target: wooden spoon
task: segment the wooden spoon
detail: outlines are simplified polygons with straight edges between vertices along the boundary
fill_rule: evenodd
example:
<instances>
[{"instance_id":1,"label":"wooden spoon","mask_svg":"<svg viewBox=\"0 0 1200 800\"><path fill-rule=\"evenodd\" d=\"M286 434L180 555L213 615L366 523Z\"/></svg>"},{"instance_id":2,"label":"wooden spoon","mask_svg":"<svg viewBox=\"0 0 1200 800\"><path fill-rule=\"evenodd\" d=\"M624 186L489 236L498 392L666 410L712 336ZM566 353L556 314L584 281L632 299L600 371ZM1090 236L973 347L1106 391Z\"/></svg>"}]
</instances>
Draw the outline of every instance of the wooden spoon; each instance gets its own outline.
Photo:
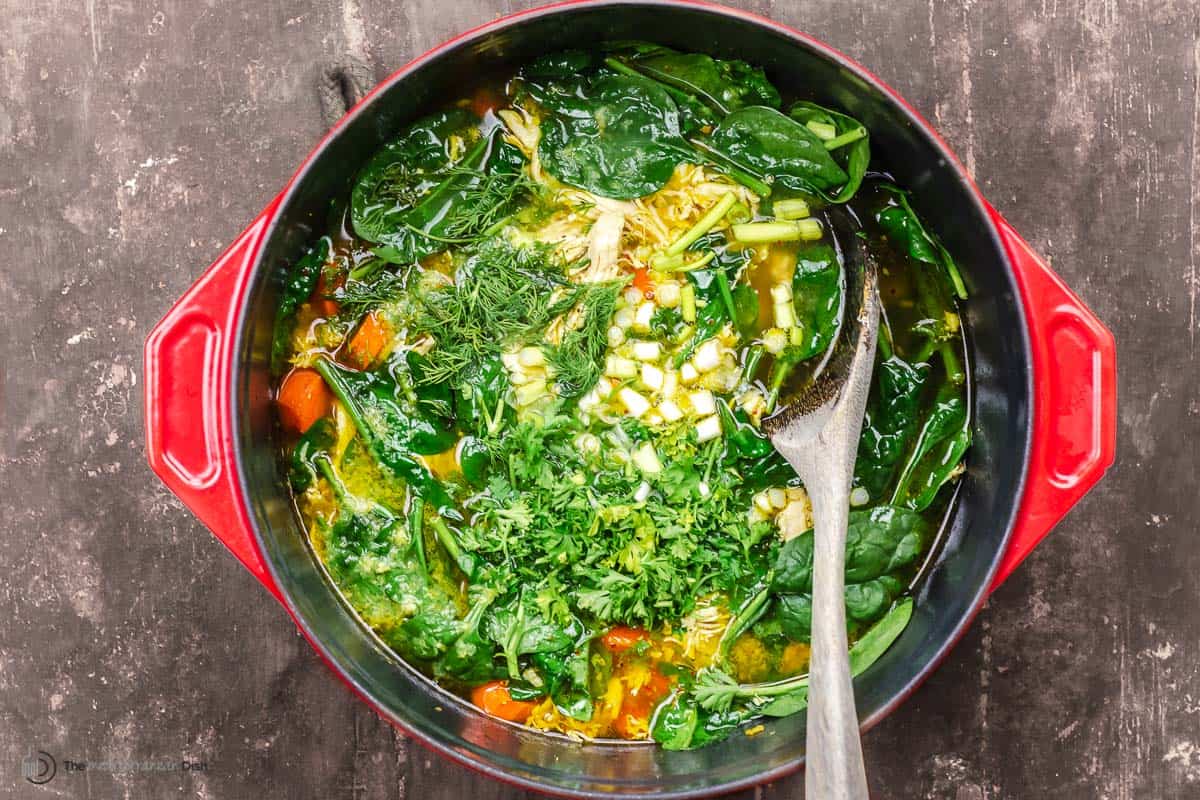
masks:
<instances>
[{"instance_id":1,"label":"wooden spoon","mask_svg":"<svg viewBox=\"0 0 1200 800\"><path fill-rule=\"evenodd\" d=\"M877 270L856 234L858 226L846 210L834 206L828 217L843 251L845 282L845 306L839 335L817 376L786 406L763 424L778 452L795 468L811 499L814 522L814 547L811 655L808 693L806 795L811 800L869 800L850 668L844 598L844 568L851 482L875 358L880 311Z\"/></svg>"}]
</instances>

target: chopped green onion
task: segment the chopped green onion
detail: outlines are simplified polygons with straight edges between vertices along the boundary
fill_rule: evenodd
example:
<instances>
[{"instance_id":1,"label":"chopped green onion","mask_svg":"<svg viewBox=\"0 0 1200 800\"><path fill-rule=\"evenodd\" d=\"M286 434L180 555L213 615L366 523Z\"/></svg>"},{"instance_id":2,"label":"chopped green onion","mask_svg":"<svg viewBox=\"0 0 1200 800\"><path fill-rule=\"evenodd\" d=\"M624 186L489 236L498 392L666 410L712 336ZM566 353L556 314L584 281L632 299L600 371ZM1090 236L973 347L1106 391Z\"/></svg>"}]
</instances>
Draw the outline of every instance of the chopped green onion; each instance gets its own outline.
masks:
<instances>
[{"instance_id":1,"label":"chopped green onion","mask_svg":"<svg viewBox=\"0 0 1200 800\"><path fill-rule=\"evenodd\" d=\"M732 231L734 238L743 243L766 243L782 241L795 241L801 238L799 222L780 221L778 222L764 222L740 224L732 226Z\"/></svg>"},{"instance_id":2,"label":"chopped green onion","mask_svg":"<svg viewBox=\"0 0 1200 800\"><path fill-rule=\"evenodd\" d=\"M731 223L737 224L749 222L752 218L751 210L747 204L739 201L734 205L726 215Z\"/></svg>"},{"instance_id":3,"label":"chopped green onion","mask_svg":"<svg viewBox=\"0 0 1200 800\"><path fill-rule=\"evenodd\" d=\"M835 137L831 138L824 142L825 149L830 151L864 138L867 136L866 128L860 127Z\"/></svg>"},{"instance_id":4,"label":"chopped green onion","mask_svg":"<svg viewBox=\"0 0 1200 800\"><path fill-rule=\"evenodd\" d=\"M772 204L772 210L776 218L783 220L796 220L806 218L810 216L810 208L807 202L801 198L790 198L776 201Z\"/></svg>"},{"instance_id":5,"label":"chopped green onion","mask_svg":"<svg viewBox=\"0 0 1200 800\"><path fill-rule=\"evenodd\" d=\"M727 193L687 231L683 235L670 245L666 251L667 255L673 255L683 253L687 248L721 221L737 201L736 195L732 191Z\"/></svg>"},{"instance_id":6,"label":"chopped green onion","mask_svg":"<svg viewBox=\"0 0 1200 800\"><path fill-rule=\"evenodd\" d=\"M696 319L696 302L695 289L690 283L686 283L681 289L680 296L680 312L682 320L687 323L694 323Z\"/></svg>"},{"instance_id":7,"label":"chopped green onion","mask_svg":"<svg viewBox=\"0 0 1200 800\"><path fill-rule=\"evenodd\" d=\"M684 264L677 268L676 271L681 272L685 272L697 269L706 265L715 258L715 251L710 250L700 257Z\"/></svg>"},{"instance_id":8,"label":"chopped green onion","mask_svg":"<svg viewBox=\"0 0 1200 800\"><path fill-rule=\"evenodd\" d=\"M682 253L669 254L665 252L660 252L652 256L650 260L650 265L652 269L664 272L674 271L683 265L684 261Z\"/></svg>"},{"instance_id":9,"label":"chopped green onion","mask_svg":"<svg viewBox=\"0 0 1200 800\"><path fill-rule=\"evenodd\" d=\"M707 251L702 255L689 262L685 262L683 253L672 254L662 253L655 254L650 261L650 266L657 272L685 272L702 267L710 262L715 256L715 252Z\"/></svg>"},{"instance_id":10,"label":"chopped green onion","mask_svg":"<svg viewBox=\"0 0 1200 800\"><path fill-rule=\"evenodd\" d=\"M832 140L836 138L837 134L836 126L832 124L820 122L816 120L811 120L806 123L806 127L821 140L826 141Z\"/></svg>"},{"instance_id":11,"label":"chopped green onion","mask_svg":"<svg viewBox=\"0 0 1200 800\"><path fill-rule=\"evenodd\" d=\"M818 220L811 218L800 220L795 223L799 232L799 239L806 241L815 241L820 239L822 235L822 229Z\"/></svg>"},{"instance_id":12,"label":"chopped green onion","mask_svg":"<svg viewBox=\"0 0 1200 800\"><path fill-rule=\"evenodd\" d=\"M798 347L803 344L803 329L798 326L790 328L789 333L789 341L792 346Z\"/></svg>"}]
</instances>

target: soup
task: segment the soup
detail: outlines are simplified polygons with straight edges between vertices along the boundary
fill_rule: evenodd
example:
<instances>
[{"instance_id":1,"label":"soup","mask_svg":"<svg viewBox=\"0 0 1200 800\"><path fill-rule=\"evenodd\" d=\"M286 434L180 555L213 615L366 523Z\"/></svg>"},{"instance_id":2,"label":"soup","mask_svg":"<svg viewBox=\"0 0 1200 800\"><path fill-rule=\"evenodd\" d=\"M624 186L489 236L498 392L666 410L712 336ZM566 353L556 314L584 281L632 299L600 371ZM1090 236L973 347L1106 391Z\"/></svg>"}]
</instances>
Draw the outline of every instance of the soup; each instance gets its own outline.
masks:
<instances>
[{"instance_id":1,"label":"soup","mask_svg":"<svg viewBox=\"0 0 1200 800\"><path fill-rule=\"evenodd\" d=\"M842 324L845 250L826 213L836 203L849 207L869 255L880 264L884 314L872 390L854 477L845 572L852 669L863 671L901 634L912 612L911 588L932 548L970 440L959 304L967 296L953 260L870 156L869 132L855 119L801 98L785 103L760 68L640 43L617 43L599 51L554 53L411 124L373 155L335 206L329 230L283 276L272 356L289 479L311 548L346 601L387 646L442 685L506 721L576 737L651 740L672 749L697 747L805 708L811 618L812 510L804 487L760 429L818 371Z\"/></svg>"}]
</instances>

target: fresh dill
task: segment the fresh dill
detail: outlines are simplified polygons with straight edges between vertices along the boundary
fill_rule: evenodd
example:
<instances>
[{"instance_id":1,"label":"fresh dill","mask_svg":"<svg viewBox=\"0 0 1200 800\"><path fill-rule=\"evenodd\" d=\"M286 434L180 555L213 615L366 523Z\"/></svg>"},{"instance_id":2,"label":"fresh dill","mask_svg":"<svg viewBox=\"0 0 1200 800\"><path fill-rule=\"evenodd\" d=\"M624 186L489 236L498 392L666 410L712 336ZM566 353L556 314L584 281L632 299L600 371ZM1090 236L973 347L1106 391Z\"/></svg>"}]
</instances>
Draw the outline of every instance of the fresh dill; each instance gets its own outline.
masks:
<instances>
[{"instance_id":1,"label":"fresh dill","mask_svg":"<svg viewBox=\"0 0 1200 800\"><path fill-rule=\"evenodd\" d=\"M486 172L465 167L456 167L448 173L448 180L462 181L458 195L441 222L442 232L437 234L410 224L404 224L412 233L444 244L469 244L494 232L513 214L524 199L536 190L537 184L521 172Z\"/></svg>"},{"instance_id":2,"label":"fresh dill","mask_svg":"<svg viewBox=\"0 0 1200 800\"><path fill-rule=\"evenodd\" d=\"M424 381L428 383L458 382L459 377L488 356L500 352L511 342L526 339L540 332L554 319L574 306L582 289L565 280L566 267L546 245L518 245L501 238L493 238L480 243L458 270L456 284L423 294L421 298L420 327L430 333L438 343L430 355Z\"/></svg>"},{"instance_id":3,"label":"fresh dill","mask_svg":"<svg viewBox=\"0 0 1200 800\"><path fill-rule=\"evenodd\" d=\"M547 362L553 370L558 396L569 400L581 396L594 386L602 374L609 326L619 297L625 285L624 280L600 283L584 284L579 302L583 312L581 324L564 334L560 343L545 347Z\"/></svg>"},{"instance_id":4,"label":"fresh dill","mask_svg":"<svg viewBox=\"0 0 1200 800\"><path fill-rule=\"evenodd\" d=\"M381 271L371 280L362 280L351 276L344 285L335 290L329 297L338 302L341 316L348 318L357 318L369 311L403 296L407 289L407 276L388 271Z\"/></svg>"}]
</instances>

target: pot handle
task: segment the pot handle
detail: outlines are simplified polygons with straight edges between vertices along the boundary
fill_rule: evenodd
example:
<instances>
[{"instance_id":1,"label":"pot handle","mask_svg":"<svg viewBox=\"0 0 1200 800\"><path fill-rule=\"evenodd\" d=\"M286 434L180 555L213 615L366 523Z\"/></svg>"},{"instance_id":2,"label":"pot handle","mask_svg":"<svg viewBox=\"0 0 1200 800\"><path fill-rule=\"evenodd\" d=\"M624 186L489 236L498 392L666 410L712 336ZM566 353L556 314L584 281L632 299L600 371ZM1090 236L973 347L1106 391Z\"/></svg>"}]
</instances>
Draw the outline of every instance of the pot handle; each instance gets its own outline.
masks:
<instances>
[{"instance_id":1,"label":"pot handle","mask_svg":"<svg viewBox=\"0 0 1200 800\"><path fill-rule=\"evenodd\" d=\"M233 443L228 392L236 356L234 340L250 267L275 206L274 201L226 250L150 332L144 348L144 395L147 459L158 477L278 599L279 593L256 547L239 482Z\"/></svg>"},{"instance_id":2,"label":"pot handle","mask_svg":"<svg viewBox=\"0 0 1200 800\"><path fill-rule=\"evenodd\" d=\"M1024 493L1010 543L991 587L993 591L1022 561L1077 501L1101 478L1114 459L1116 431L1116 349L1113 335L994 208L988 207L1012 263L1028 320L1033 361L1033 392L1031 458Z\"/></svg>"}]
</instances>

